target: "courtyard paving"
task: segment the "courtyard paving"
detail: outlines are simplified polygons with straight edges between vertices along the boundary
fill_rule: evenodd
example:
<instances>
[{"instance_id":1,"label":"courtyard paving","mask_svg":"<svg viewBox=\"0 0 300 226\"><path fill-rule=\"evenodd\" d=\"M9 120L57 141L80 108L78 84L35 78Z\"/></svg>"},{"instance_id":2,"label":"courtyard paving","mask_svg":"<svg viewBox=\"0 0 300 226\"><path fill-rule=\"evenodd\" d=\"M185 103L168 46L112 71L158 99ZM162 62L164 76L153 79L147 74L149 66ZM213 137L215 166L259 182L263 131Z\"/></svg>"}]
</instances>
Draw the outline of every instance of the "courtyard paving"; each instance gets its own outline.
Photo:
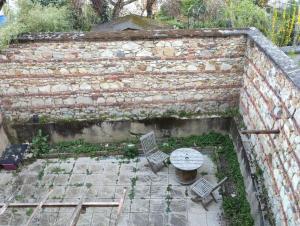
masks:
<instances>
[{"instance_id":1,"label":"courtyard paving","mask_svg":"<svg viewBox=\"0 0 300 226\"><path fill-rule=\"evenodd\" d=\"M40 202L52 187L53 191L46 202L60 202L79 201L82 197L86 201L117 201L121 198L124 187L128 189L122 213L117 225L142 226L217 226L222 224L221 196L217 193L218 203L213 203L208 207L210 211L205 211L201 205L191 201L192 194L189 187L180 185L176 180L174 168L170 165L166 167L156 175L146 165L146 158L140 157L130 161L115 157L107 158L89 158L38 160L29 165L23 166L19 172L0 171L0 202L3 202L14 193L15 197L13 202ZM87 208L85 213L81 214L77 225L86 226L113 226L116 222L117 208ZM33 221L33 225L47 226L52 225L63 226L68 224L74 208L44 208ZM33 209L9 208L0 218L0 225L21 226L27 221ZM198 177L202 176L214 183L218 182L215 176L216 167L209 156L205 155L204 165L199 169Z\"/></svg>"}]
</instances>

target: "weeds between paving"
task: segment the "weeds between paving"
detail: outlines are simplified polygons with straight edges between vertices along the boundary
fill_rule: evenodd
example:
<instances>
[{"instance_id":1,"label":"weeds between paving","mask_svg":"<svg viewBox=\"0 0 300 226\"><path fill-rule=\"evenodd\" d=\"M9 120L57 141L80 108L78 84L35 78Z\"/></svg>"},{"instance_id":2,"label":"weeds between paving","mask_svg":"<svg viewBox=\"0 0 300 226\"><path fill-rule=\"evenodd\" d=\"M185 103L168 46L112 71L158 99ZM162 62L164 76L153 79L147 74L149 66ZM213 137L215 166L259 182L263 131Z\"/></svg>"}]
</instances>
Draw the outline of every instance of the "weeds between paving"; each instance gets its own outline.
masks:
<instances>
[{"instance_id":1,"label":"weeds between paving","mask_svg":"<svg viewBox=\"0 0 300 226\"><path fill-rule=\"evenodd\" d=\"M254 222L250 213L250 206L246 198L245 188L242 175L241 174L237 157L233 144L229 136L216 133L209 133L198 136L193 136L182 138L168 138L159 143L159 148L163 151L169 153L178 148L183 147L195 147L199 148L212 147L214 159L218 166L218 171L217 176L219 180L226 176L230 179L225 182L225 191L223 194L223 207L225 215L225 220L229 222L230 225L236 226L240 225L247 226L253 225ZM39 134L38 133L39 139L35 139L35 145L33 148L38 157L39 155L39 148L46 148L40 151L40 153L65 153L80 154L84 153L93 156L99 152L112 153L123 153L124 158L135 158L138 154L138 139L132 140L127 142L123 142L108 144L93 144L80 140L60 142L53 145L49 145L44 137ZM134 197L134 190L135 178L133 178L132 183L131 196ZM166 200L169 202L172 200Z\"/></svg>"}]
</instances>

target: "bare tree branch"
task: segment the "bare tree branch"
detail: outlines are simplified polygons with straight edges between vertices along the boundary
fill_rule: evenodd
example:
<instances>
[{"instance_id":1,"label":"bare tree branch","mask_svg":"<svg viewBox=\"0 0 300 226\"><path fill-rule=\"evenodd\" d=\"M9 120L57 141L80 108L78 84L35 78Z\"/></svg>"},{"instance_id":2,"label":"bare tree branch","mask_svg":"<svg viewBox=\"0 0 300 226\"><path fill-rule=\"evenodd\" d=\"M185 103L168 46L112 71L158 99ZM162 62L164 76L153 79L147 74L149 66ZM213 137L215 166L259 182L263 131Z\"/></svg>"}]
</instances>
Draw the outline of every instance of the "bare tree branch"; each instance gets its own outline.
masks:
<instances>
[{"instance_id":1,"label":"bare tree branch","mask_svg":"<svg viewBox=\"0 0 300 226\"><path fill-rule=\"evenodd\" d=\"M125 2L123 2L123 6L130 4L138 0L128 0Z\"/></svg>"},{"instance_id":2,"label":"bare tree branch","mask_svg":"<svg viewBox=\"0 0 300 226\"><path fill-rule=\"evenodd\" d=\"M1 10L3 6L6 1L7 0L0 0L0 10Z\"/></svg>"},{"instance_id":3,"label":"bare tree branch","mask_svg":"<svg viewBox=\"0 0 300 226\"><path fill-rule=\"evenodd\" d=\"M114 6L117 4L113 1L111 0L110 0L109 1L109 3Z\"/></svg>"},{"instance_id":4,"label":"bare tree branch","mask_svg":"<svg viewBox=\"0 0 300 226\"><path fill-rule=\"evenodd\" d=\"M156 1L157 0L147 0L146 5L147 17L152 17L153 13L153 6Z\"/></svg>"},{"instance_id":5,"label":"bare tree branch","mask_svg":"<svg viewBox=\"0 0 300 226\"><path fill-rule=\"evenodd\" d=\"M119 17L120 14L122 9L123 9L124 6L134 2L138 0L127 0L125 3L124 0L117 0L115 3L112 16L113 19Z\"/></svg>"},{"instance_id":6,"label":"bare tree branch","mask_svg":"<svg viewBox=\"0 0 300 226\"><path fill-rule=\"evenodd\" d=\"M90 0L92 3L93 8L101 19L103 23L104 22L107 22L108 20L107 10L108 6L107 0Z\"/></svg>"}]
</instances>

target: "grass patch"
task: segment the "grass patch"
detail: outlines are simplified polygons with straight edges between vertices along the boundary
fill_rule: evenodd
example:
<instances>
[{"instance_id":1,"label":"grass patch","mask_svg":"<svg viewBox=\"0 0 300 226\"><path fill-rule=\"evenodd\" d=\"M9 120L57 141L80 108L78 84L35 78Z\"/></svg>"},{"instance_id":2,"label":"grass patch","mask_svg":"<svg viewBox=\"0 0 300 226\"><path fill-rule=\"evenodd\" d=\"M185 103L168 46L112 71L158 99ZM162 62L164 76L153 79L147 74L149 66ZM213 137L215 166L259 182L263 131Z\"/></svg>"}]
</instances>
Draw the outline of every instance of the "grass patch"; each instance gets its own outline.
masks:
<instances>
[{"instance_id":1,"label":"grass patch","mask_svg":"<svg viewBox=\"0 0 300 226\"><path fill-rule=\"evenodd\" d=\"M170 207L171 201L173 198L170 193L171 193L172 189L172 185L170 184L168 184L166 191L167 193L166 198L165 198L167 206L166 209L166 213L167 213L171 212L171 208Z\"/></svg>"},{"instance_id":2,"label":"grass patch","mask_svg":"<svg viewBox=\"0 0 300 226\"><path fill-rule=\"evenodd\" d=\"M86 187L88 188L92 187L92 183L86 183Z\"/></svg>"},{"instance_id":3,"label":"grass patch","mask_svg":"<svg viewBox=\"0 0 300 226\"><path fill-rule=\"evenodd\" d=\"M63 169L59 167L53 167L55 168L51 169L51 173L56 174L65 173L65 169Z\"/></svg>"},{"instance_id":4,"label":"grass patch","mask_svg":"<svg viewBox=\"0 0 300 226\"><path fill-rule=\"evenodd\" d=\"M51 147L51 152L49 153L65 153L84 154L84 153L92 155L96 154L97 152L114 153L121 152L119 153L124 153L124 156L128 158L135 158L138 152L137 149L138 140L133 140L127 143L128 142L105 143L107 144L96 144L87 142L82 139L78 139L80 140L69 141L65 141L54 144Z\"/></svg>"},{"instance_id":5,"label":"grass patch","mask_svg":"<svg viewBox=\"0 0 300 226\"><path fill-rule=\"evenodd\" d=\"M138 179L138 177L136 176L132 178L131 179L131 189L128 196L129 196L129 198L131 201L132 203L133 198L134 200L135 194L135 189L136 183Z\"/></svg>"},{"instance_id":6,"label":"grass patch","mask_svg":"<svg viewBox=\"0 0 300 226\"><path fill-rule=\"evenodd\" d=\"M217 154L221 162L222 161L220 169L218 172L217 176L220 180L226 176L230 179L228 181L234 189L234 195L225 193L223 196L223 207L225 216L232 226L240 226L238 225L250 226L254 225L253 219L250 213L250 206L246 198L246 194L245 190L244 181L240 171L240 168L236 153L232 142L228 136L223 136L223 141L221 147L217 149Z\"/></svg>"},{"instance_id":7,"label":"grass patch","mask_svg":"<svg viewBox=\"0 0 300 226\"><path fill-rule=\"evenodd\" d=\"M26 211L26 215L29 216L31 216L33 212L33 208L28 208Z\"/></svg>"},{"instance_id":8,"label":"grass patch","mask_svg":"<svg viewBox=\"0 0 300 226\"><path fill-rule=\"evenodd\" d=\"M81 187L85 184L83 183L75 183L70 186Z\"/></svg>"},{"instance_id":9,"label":"grass patch","mask_svg":"<svg viewBox=\"0 0 300 226\"><path fill-rule=\"evenodd\" d=\"M23 195L16 195L15 198L16 201L23 201L25 198L25 196Z\"/></svg>"}]
</instances>

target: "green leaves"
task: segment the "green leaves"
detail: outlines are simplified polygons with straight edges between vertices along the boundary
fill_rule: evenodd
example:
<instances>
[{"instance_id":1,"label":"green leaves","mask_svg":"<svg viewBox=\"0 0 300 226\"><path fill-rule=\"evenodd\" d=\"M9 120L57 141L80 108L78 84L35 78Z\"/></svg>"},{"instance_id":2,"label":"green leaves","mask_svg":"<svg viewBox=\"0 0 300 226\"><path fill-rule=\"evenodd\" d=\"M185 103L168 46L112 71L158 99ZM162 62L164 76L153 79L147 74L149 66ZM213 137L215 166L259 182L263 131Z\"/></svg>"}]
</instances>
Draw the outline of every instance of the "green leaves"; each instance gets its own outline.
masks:
<instances>
[{"instance_id":1,"label":"green leaves","mask_svg":"<svg viewBox=\"0 0 300 226\"><path fill-rule=\"evenodd\" d=\"M32 152L34 157L38 157L42 154L48 153L50 149L49 143L48 142L48 135L43 136L41 129L40 131L39 129L37 135L33 138L31 148Z\"/></svg>"}]
</instances>

